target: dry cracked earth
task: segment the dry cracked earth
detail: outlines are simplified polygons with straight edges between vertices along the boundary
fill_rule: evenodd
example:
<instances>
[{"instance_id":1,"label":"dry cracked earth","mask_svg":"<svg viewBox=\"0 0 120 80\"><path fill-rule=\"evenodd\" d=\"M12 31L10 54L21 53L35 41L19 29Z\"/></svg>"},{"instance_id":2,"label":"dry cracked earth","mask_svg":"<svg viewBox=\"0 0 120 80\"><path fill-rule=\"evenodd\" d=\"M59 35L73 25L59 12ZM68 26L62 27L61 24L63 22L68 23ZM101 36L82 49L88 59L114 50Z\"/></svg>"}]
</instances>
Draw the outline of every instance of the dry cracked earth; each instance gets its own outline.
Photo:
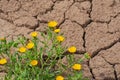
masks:
<instances>
[{"instance_id":1,"label":"dry cracked earth","mask_svg":"<svg viewBox=\"0 0 120 80\"><path fill-rule=\"evenodd\" d=\"M29 33L33 31L45 31L45 27L47 26L47 22L53 20L57 21L59 23L58 26L64 34L64 35L66 39L64 43L63 44L67 46L72 46L72 45L76 46L78 50L76 56L78 59L85 53L83 52L87 52L91 53L92 58L88 61L83 64L84 76L90 79L91 80L120 80L120 0L0 0L0 37L2 37L6 36L8 40L14 39L19 35L23 35L27 37L29 37ZM63 61L66 60L64 56Z\"/></svg>"}]
</instances>

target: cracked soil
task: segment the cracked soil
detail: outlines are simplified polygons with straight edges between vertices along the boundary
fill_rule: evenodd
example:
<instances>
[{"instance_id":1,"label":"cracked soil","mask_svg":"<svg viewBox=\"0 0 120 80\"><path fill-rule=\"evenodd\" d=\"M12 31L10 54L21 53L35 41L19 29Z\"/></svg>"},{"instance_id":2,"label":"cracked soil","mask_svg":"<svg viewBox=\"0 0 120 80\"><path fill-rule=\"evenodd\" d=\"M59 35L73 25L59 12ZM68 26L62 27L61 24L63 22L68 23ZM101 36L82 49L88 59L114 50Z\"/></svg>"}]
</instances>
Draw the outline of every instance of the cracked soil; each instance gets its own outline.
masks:
<instances>
[{"instance_id":1,"label":"cracked soil","mask_svg":"<svg viewBox=\"0 0 120 80\"><path fill-rule=\"evenodd\" d=\"M84 52L88 52L91 53L92 57L91 59L83 64L84 76L90 79L91 80L120 80L120 0L0 0L0 37L2 37L6 36L8 40L14 39L19 35L23 35L27 37L29 37L29 33L33 31L45 31L44 27L45 28L48 21L54 20L58 22L58 28L60 28L66 38L66 40L63 44L63 45L72 46L72 45L76 46L78 50L78 54L75 54L76 58L80 58L84 53ZM4 72L2 75L0 72L0 76L4 76ZM63 61L66 60L64 56Z\"/></svg>"}]
</instances>

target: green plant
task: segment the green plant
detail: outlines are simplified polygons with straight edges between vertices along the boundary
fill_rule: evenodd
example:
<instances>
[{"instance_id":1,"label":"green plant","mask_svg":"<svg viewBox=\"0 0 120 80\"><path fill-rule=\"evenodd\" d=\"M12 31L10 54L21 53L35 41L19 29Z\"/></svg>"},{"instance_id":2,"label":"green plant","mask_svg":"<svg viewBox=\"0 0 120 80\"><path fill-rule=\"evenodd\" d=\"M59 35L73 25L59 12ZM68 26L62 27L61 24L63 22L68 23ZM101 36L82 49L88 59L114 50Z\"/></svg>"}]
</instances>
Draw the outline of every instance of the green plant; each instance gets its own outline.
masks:
<instances>
[{"instance_id":1,"label":"green plant","mask_svg":"<svg viewBox=\"0 0 120 80\"><path fill-rule=\"evenodd\" d=\"M74 58L74 54L76 51L77 50L75 46L70 46L67 51L67 47L65 47L61 46L61 44L65 39L60 33L59 35L60 29L56 29L57 23L58 22L52 21L48 23L48 27L46 30L47 33L45 35L43 32L37 33L39 32L33 32L30 34L32 37L31 39L27 39L27 38L23 36L18 38L17 40L8 41L4 38L0 40L0 54L2 57L0 61L0 65L4 65L6 68L5 72L8 74L5 76L5 80L52 80L56 79L57 80L86 80L81 77L83 76L82 73L81 66L80 62L86 57L87 58L89 58L89 56L87 53L79 62L75 62ZM67 66L63 64L62 63L61 61L66 51L70 52L71 54L66 55L66 56L68 60L68 64ZM72 70L72 75L71 73L66 76L63 77L62 75L67 68L71 68ZM43 40L39 39L38 35L42 36ZM14 53L11 52L12 47L13 48L15 49ZM3 55L7 55L9 59L5 59L7 58ZM41 42L42 46L37 45ZM56 65L58 65L58 67L56 70ZM59 59L59 63L58 61Z\"/></svg>"}]
</instances>

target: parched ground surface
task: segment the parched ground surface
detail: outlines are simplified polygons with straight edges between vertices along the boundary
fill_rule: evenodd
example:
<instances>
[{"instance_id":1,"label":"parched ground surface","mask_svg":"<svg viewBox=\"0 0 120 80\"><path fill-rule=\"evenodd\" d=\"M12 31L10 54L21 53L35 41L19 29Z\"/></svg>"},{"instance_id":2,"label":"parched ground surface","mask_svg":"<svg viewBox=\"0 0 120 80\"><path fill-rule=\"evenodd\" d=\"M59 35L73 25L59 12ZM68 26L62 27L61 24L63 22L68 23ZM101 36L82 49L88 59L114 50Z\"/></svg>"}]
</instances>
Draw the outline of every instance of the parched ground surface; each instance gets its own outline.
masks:
<instances>
[{"instance_id":1,"label":"parched ground surface","mask_svg":"<svg viewBox=\"0 0 120 80\"><path fill-rule=\"evenodd\" d=\"M87 63L83 64L84 74L84 76L89 78L91 80L120 80L120 0L0 0L0 37L2 37L6 36L8 40L14 39L19 35L24 35L29 38L29 33L33 31L44 31L48 21L54 20L58 22L58 28L60 28L66 38L66 40L63 44L68 46L72 46L72 45L76 46L78 50L78 54L76 54L76 58L78 58L78 59L82 56L84 52L88 52L91 53L92 57ZM64 56L63 61L65 61L65 57Z\"/></svg>"}]
</instances>

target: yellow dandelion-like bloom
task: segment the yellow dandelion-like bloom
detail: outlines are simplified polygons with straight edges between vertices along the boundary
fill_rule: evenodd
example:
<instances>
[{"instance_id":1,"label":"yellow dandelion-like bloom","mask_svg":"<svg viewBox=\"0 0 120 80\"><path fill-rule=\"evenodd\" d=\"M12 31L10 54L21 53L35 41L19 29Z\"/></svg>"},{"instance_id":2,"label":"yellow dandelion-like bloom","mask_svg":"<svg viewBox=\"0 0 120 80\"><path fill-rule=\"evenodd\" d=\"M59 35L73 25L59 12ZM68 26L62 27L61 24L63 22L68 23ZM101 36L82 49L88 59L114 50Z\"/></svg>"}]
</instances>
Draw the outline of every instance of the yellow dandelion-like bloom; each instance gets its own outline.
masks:
<instances>
[{"instance_id":1,"label":"yellow dandelion-like bloom","mask_svg":"<svg viewBox=\"0 0 120 80\"><path fill-rule=\"evenodd\" d=\"M4 58L2 59L0 59L0 65L6 64L7 62L8 61Z\"/></svg>"},{"instance_id":2,"label":"yellow dandelion-like bloom","mask_svg":"<svg viewBox=\"0 0 120 80\"><path fill-rule=\"evenodd\" d=\"M48 27L52 27L52 28L56 27L58 23L55 21L52 21L48 22Z\"/></svg>"},{"instance_id":3,"label":"yellow dandelion-like bloom","mask_svg":"<svg viewBox=\"0 0 120 80\"><path fill-rule=\"evenodd\" d=\"M75 46L72 46L68 48L68 51L71 53L75 53L77 49L76 48Z\"/></svg>"},{"instance_id":4,"label":"yellow dandelion-like bloom","mask_svg":"<svg viewBox=\"0 0 120 80\"><path fill-rule=\"evenodd\" d=\"M64 77L62 76L58 76L57 75L56 80L64 80Z\"/></svg>"},{"instance_id":5,"label":"yellow dandelion-like bloom","mask_svg":"<svg viewBox=\"0 0 120 80\"><path fill-rule=\"evenodd\" d=\"M30 41L26 46L27 49L32 49L34 47L34 43Z\"/></svg>"},{"instance_id":6,"label":"yellow dandelion-like bloom","mask_svg":"<svg viewBox=\"0 0 120 80\"><path fill-rule=\"evenodd\" d=\"M55 33L59 33L60 31L60 29L55 29L54 31Z\"/></svg>"},{"instance_id":7,"label":"yellow dandelion-like bloom","mask_svg":"<svg viewBox=\"0 0 120 80\"><path fill-rule=\"evenodd\" d=\"M20 47L19 50L19 52L23 53L26 52L26 48L24 47Z\"/></svg>"},{"instance_id":8,"label":"yellow dandelion-like bloom","mask_svg":"<svg viewBox=\"0 0 120 80\"><path fill-rule=\"evenodd\" d=\"M81 64L75 64L71 67L75 70L81 70L82 67Z\"/></svg>"},{"instance_id":9,"label":"yellow dandelion-like bloom","mask_svg":"<svg viewBox=\"0 0 120 80\"><path fill-rule=\"evenodd\" d=\"M0 38L1 41L5 40L4 36L3 38Z\"/></svg>"},{"instance_id":10,"label":"yellow dandelion-like bloom","mask_svg":"<svg viewBox=\"0 0 120 80\"><path fill-rule=\"evenodd\" d=\"M38 62L37 60L33 60L29 63L33 66L35 66L39 63Z\"/></svg>"},{"instance_id":11,"label":"yellow dandelion-like bloom","mask_svg":"<svg viewBox=\"0 0 120 80\"><path fill-rule=\"evenodd\" d=\"M62 36L57 36L57 41L61 42L64 41L64 37Z\"/></svg>"},{"instance_id":12,"label":"yellow dandelion-like bloom","mask_svg":"<svg viewBox=\"0 0 120 80\"><path fill-rule=\"evenodd\" d=\"M33 37L37 37L38 35L39 34L35 31L36 32L31 32L30 36L31 35Z\"/></svg>"}]
</instances>

